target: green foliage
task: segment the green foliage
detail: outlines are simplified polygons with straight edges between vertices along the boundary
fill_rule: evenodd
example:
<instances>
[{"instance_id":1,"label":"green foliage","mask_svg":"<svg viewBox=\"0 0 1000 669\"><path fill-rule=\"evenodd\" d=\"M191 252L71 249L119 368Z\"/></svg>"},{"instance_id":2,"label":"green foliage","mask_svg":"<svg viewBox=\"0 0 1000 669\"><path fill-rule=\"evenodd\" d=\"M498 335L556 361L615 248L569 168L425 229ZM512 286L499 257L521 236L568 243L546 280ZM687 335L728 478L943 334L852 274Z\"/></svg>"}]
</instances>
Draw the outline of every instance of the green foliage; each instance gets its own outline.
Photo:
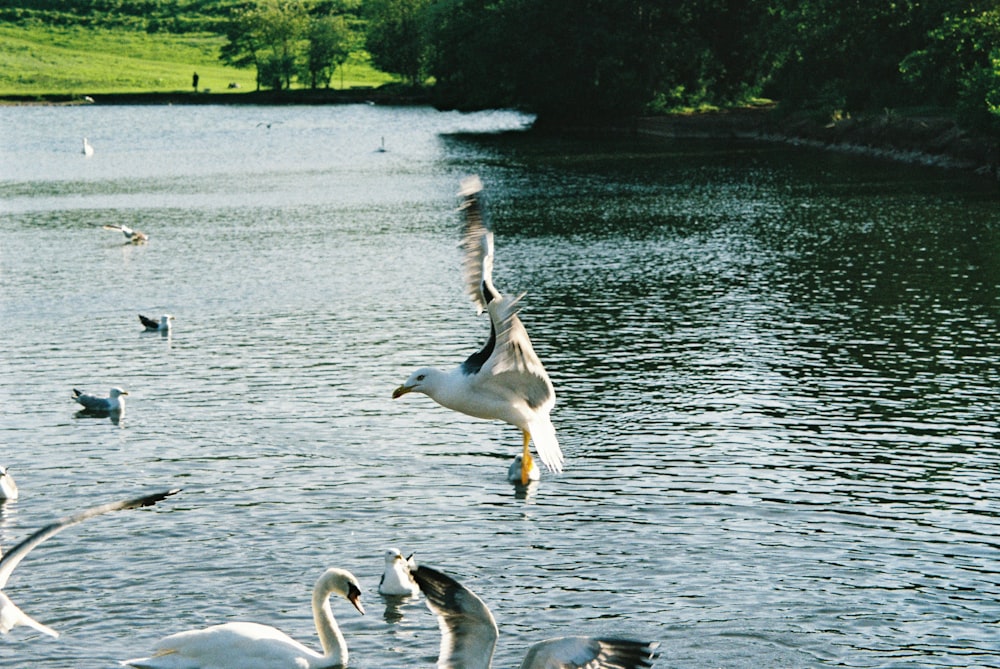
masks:
<instances>
[{"instance_id":1,"label":"green foliage","mask_svg":"<svg viewBox=\"0 0 1000 669\"><path fill-rule=\"evenodd\" d=\"M429 46L425 28L431 0L368 0L365 4L365 15L367 19L366 48L372 57L373 64L381 70L402 76L411 86L421 85L426 78Z\"/></svg>"}]
</instances>

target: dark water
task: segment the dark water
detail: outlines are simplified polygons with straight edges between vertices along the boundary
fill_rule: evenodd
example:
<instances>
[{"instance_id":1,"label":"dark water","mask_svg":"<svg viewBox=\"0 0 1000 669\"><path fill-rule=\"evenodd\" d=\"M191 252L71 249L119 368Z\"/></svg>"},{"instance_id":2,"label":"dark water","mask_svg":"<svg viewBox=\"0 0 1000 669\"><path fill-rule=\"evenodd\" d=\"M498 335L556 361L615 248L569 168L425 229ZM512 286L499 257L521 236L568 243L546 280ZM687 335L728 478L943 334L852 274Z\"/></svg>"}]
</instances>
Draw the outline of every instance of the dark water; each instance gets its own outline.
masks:
<instances>
[{"instance_id":1,"label":"dark water","mask_svg":"<svg viewBox=\"0 0 1000 669\"><path fill-rule=\"evenodd\" d=\"M348 568L362 581L368 616L333 602L356 668L434 666L440 633L422 602L387 602L376 593L384 547L395 546L461 578L489 603L502 630L495 666L516 666L529 643L559 634L625 634L661 641L661 667L1000 667L1000 428L997 417L1000 382L1000 199L994 187L963 174L759 144L535 137L516 132L526 119L511 113L467 115L362 106L335 108L0 108L0 402L0 462L13 468L23 497L0 508L0 544L11 545L48 520L88 504L164 487L184 487L182 495L156 509L98 518L49 540L20 566L5 591L26 611L64 633L55 641L21 628L0 639L2 667L112 667L172 632L235 619L270 623L318 649L309 609L310 585L327 565ZM527 290L522 317L558 391L554 419L568 469L520 495L503 478L520 438L515 429L455 415L418 396L392 401L389 393L415 366L457 364L486 337L485 325L462 294L455 192L462 174L481 174L497 239L497 285L511 294ZM122 425L75 417L72 386L103 393L114 384L131 392ZM176 315L171 337L139 334L139 313ZM104 223L123 223L150 233L149 245L126 246ZM85 134L97 150L89 160L78 153Z\"/></svg>"}]
</instances>

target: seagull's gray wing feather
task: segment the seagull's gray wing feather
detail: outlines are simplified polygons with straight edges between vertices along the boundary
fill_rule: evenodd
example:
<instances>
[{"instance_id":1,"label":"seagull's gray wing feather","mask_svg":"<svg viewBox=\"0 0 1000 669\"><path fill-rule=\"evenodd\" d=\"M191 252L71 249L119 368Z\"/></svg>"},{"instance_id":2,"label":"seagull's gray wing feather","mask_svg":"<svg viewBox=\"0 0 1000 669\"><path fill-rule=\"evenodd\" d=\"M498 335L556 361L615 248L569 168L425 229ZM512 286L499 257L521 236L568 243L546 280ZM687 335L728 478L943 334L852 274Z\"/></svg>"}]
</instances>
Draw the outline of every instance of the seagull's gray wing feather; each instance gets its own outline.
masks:
<instances>
[{"instance_id":1,"label":"seagull's gray wing feather","mask_svg":"<svg viewBox=\"0 0 1000 669\"><path fill-rule=\"evenodd\" d=\"M86 394L74 388L74 400L83 406L87 411L109 411L111 406L110 399Z\"/></svg>"},{"instance_id":2,"label":"seagull's gray wing feather","mask_svg":"<svg viewBox=\"0 0 1000 669\"><path fill-rule=\"evenodd\" d=\"M4 588L15 568L34 547L66 528L93 517L113 511L150 506L168 497L177 493L179 488L135 498L106 504L90 508L77 514L60 519L40 529L14 547L0 558L0 591Z\"/></svg>"},{"instance_id":3,"label":"seagull's gray wing feather","mask_svg":"<svg viewBox=\"0 0 1000 669\"><path fill-rule=\"evenodd\" d=\"M645 669L651 667L656 654L655 650L658 644L625 639L582 637L562 637L539 642L531 647L521 665L521 669Z\"/></svg>"},{"instance_id":4,"label":"seagull's gray wing feather","mask_svg":"<svg viewBox=\"0 0 1000 669\"><path fill-rule=\"evenodd\" d=\"M498 636L496 623L489 609L475 594L447 575L427 567L417 566L411 573L425 597L429 608L437 616L442 635L438 665L438 669L489 669Z\"/></svg>"}]
</instances>

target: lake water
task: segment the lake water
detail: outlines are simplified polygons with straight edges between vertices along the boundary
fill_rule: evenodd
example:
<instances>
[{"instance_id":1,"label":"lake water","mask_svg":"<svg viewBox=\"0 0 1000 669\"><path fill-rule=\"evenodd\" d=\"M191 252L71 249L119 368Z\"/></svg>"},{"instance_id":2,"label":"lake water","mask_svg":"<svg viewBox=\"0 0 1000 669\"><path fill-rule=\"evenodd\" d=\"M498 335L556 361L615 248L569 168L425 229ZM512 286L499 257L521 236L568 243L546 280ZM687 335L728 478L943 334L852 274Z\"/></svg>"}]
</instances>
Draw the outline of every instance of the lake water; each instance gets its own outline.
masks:
<instances>
[{"instance_id":1,"label":"lake water","mask_svg":"<svg viewBox=\"0 0 1000 669\"><path fill-rule=\"evenodd\" d=\"M388 601L377 593L383 550L392 545L458 577L489 603L502 631L495 666L515 667L532 642L563 633L628 635L661 642L658 667L1000 667L1000 194L969 175L760 143L541 137L520 132L530 119L511 112L463 114L361 105L337 107L0 107L0 463L12 467L22 498L0 506L0 544L9 546L50 520L91 504L174 486L184 492L154 509L115 514L69 529L40 547L17 569L6 591L25 611L62 632L55 641L23 628L0 638L0 667L102 668L144 654L165 634L231 620L267 622L318 649L309 604L312 583L328 565L350 569L363 585L367 616L333 601L355 668L433 667L440 639L436 622L422 601ZM522 317L558 391L553 419L567 459L566 471L522 492L505 482L506 465L520 446L516 429L451 413L420 395L390 400L392 390L418 365L452 366L479 347L489 330L462 292L456 185L469 172L482 175L496 237L496 284L511 295L527 290ZM117 384L130 391L122 424L77 416L71 388L103 393ZM171 337L142 333L136 314L176 316ZM128 247L102 224L125 224L147 232L149 244ZM90 159L79 153L84 135L97 148Z\"/></svg>"}]
</instances>

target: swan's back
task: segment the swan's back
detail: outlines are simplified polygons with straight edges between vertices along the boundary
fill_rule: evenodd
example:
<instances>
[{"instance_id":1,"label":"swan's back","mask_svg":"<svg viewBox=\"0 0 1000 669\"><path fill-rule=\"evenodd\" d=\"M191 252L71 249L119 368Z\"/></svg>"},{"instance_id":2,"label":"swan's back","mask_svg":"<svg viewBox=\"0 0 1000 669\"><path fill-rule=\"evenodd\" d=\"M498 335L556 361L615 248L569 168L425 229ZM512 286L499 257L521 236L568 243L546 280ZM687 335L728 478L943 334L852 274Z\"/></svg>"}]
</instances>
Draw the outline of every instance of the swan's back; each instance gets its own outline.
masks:
<instances>
[{"instance_id":1,"label":"swan's back","mask_svg":"<svg viewBox=\"0 0 1000 669\"><path fill-rule=\"evenodd\" d=\"M305 658L322 659L321 655L296 641L276 628L256 623L236 622L211 626L203 629L186 631L166 637L156 644L152 657L124 661L124 665L142 669L228 669L237 665L243 669L293 669L310 667Z\"/></svg>"}]
</instances>

